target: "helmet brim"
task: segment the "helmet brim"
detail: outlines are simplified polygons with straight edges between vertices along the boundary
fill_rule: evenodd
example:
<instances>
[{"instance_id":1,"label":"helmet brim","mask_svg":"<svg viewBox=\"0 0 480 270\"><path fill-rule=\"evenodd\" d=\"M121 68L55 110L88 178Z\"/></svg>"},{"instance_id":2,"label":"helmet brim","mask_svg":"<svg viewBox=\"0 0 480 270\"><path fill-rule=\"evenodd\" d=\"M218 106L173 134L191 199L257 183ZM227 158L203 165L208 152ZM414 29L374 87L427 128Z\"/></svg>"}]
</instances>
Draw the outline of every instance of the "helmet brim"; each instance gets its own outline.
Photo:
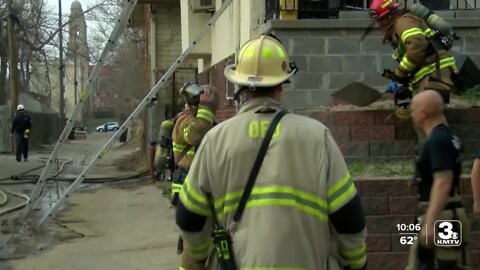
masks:
<instances>
[{"instance_id":1,"label":"helmet brim","mask_svg":"<svg viewBox=\"0 0 480 270\"><path fill-rule=\"evenodd\" d=\"M281 76L265 76L257 77L249 75L239 74L236 72L236 68L234 64L227 66L224 71L224 74L228 81L232 82L234 84L243 86L266 87L270 87L274 86L279 85L288 81L291 76L296 72L294 71L289 73Z\"/></svg>"}]
</instances>

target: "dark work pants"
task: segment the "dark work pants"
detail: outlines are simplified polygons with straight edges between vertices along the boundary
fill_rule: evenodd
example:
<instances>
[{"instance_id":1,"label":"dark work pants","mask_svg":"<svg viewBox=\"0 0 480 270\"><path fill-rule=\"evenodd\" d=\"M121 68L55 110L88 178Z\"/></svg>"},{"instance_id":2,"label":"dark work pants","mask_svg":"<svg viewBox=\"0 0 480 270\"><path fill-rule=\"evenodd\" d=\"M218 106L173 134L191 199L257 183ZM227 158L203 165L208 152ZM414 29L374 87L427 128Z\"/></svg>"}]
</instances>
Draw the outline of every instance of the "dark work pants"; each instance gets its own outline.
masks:
<instances>
[{"instance_id":1,"label":"dark work pants","mask_svg":"<svg viewBox=\"0 0 480 270\"><path fill-rule=\"evenodd\" d=\"M23 154L23 158L26 159L28 158L28 139L24 138L23 134L20 134L16 133L16 157L17 161L21 161L21 158Z\"/></svg>"}]
</instances>

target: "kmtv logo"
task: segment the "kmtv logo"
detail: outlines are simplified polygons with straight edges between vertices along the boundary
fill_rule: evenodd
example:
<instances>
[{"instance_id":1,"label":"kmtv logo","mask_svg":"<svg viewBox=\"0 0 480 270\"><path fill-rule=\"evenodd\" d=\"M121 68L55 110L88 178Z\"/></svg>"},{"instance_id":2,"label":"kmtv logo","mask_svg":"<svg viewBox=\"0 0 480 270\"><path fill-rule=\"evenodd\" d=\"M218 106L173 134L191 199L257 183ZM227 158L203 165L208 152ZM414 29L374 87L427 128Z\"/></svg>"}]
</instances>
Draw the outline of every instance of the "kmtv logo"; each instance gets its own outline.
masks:
<instances>
[{"instance_id":1,"label":"kmtv logo","mask_svg":"<svg viewBox=\"0 0 480 270\"><path fill-rule=\"evenodd\" d=\"M434 243L436 246L449 247L460 246L462 243L462 225L460 221L456 220L439 220L434 223Z\"/></svg>"}]
</instances>

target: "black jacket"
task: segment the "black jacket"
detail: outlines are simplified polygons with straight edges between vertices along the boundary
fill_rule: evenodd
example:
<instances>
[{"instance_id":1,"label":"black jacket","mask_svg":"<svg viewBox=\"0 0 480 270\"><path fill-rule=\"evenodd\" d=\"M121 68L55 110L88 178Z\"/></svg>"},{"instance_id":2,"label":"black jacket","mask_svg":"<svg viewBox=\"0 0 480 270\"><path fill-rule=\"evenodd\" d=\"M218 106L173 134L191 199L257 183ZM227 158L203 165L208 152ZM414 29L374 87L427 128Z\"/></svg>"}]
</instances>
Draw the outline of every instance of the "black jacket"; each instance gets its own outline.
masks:
<instances>
[{"instance_id":1,"label":"black jacket","mask_svg":"<svg viewBox=\"0 0 480 270\"><path fill-rule=\"evenodd\" d=\"M23 134L26 129L31 129L32 124L31 119L29 116L22 112L19 112L14 119L12 126L11 133L15 132L14 131L18 134Z\"/></svg>"}]
</instances>

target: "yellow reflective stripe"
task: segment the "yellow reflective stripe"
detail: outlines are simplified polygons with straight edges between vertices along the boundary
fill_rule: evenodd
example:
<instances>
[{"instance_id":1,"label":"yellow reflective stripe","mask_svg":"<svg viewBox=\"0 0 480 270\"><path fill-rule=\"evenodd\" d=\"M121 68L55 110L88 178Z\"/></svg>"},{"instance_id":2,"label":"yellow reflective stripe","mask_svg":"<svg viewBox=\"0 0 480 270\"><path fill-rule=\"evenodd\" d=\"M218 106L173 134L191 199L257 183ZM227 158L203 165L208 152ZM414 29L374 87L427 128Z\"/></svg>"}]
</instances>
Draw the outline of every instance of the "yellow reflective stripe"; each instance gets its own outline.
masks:
<instances>
[{"instance_id":1,"label":"yellow reflective stripe","mask_svg":"<svg viewBox=\"0 0 480 270\"><path fill-rule=\"evenodd\" d=\"M172 183L171 190L172 188L172 193L179 193L181 190L183 185L181 184Z\"/></svg>"},{"instance_id":2,"label":"yellow reflective stripe","mask_svg":"<svg viewBox=\"0 0 480 270\"><path fill-rule=\"evenodd\" d=\"M334 185L328 189L327 194L328 197L330 197L339 190L351 180L351 176L348 171L343 178Z\"/></svg>"},{"instance_id":3,"label":"yellow reflective stripe","mask_svg":"<svg viewBox=\"0 0 480 270\"><path fill-rule=\"evenodd\" d=\"M273 50L272 52L271 48L265 47L262 50L262 54L263 58L268 59L272 58L273 56Z\"/></svg>"},{"instance_id":4,"label":"yellow reflective stripe","mask_svg":"<svg viewBox=\"0 0 480 270\"><path fill-rule=\"evenodd\" d=\"M349 173L348 173L338 182L334 186L329 189L327 193L328 208L329 214L337 210L338 206L342 205L346 201L355 193L356 189L354 184Z\"/></svg>"},{"instance_id":5,"label":"yellow reflective stripe","mask_svg":"<svg viewBox=\"0 0 480 270\"><path fill-rule=\"evenodd\" d=\"M381 6L382 9L386 7L391 4L393 0L388 0L384 2Z\"/></svg>"},{"instance_id":6,"label":"yellow reflective stripe","mask_svg":"<svg viewBox=\"0 0 480 270\"><path fill-rule=\"evenodd\" d=\"M214 119L214 115L213 112L208 109L204 108L200 108L197 113L197 118L200 118L205 120L210 123L213 123Z\"/></svg>"},{"instance_id":7,"label":"yellow reflective stripe","mask_svg":"<svg viewBox=\"0 0 480 270\"><path fill-rule=\"evenodd\" d=\"M280 58L285 58L285 53L283 49L280 47L278 45L276 49L279 57Z\"/></svg>"},{"instance_id":8,"label":"yellow reflective stripe","mask_svg":"<svg viewBox=\"0 0 480 270\"><path fill-rule=\"evenodd\" d=\"M201 195L190 186L190 180L188 176L187 176L183 185L183 187L180 192L180 197L186 208L195 213L205 216L211 216L210 211L207 200L204 196Z\"/></svg>"},{"instance_id":9,"label":"yellow reflective stripe","mask_svg":"<svg viewBox=\"0 0 480 270\"><path fill-rule=\"evenodd\" d=\"M191 256L196 259L202 259L208 256L208 250L210 246L211 242L211 238L208 238L207 242L206 242L203 244L196 246L189 246L189 251Z\"/></svg>"},{"instance_id":10,"label":"yellow reflective stripe","mask_svg":"<svg viewBox=\"0 0 480 270\"><path fill-rule=\"evenodd\" d=\"M365 244L361 246L361 247L354 250L345 251L341 251L340 254L349 262L350 266L354 267L355 268L360 267L364 265L366 261L366 248Z\"/></svg>"},{"instance_id":11,"label":"yellow reflective stripe","mask_svg":"<svg viewBox=\"0 0 480 270\"><path fill-rule=\"evenodd\" d=\"M415 65L408 60L407 56L404 56L402 59L402 60L399 65L400 65L400 66L404 71L411 72L415 67Z\"/></svg>"},{"instance_id":12,"label":"yellow reflective stripe","mask_svg":"<svg viewBox=\"0 0 480 270\"><path fill-rule=\"evenodd\" d=\"M421 80L426 76L436 71L436 63L434 63L422 68L414 75L414 79L412 81L413 85ZM440 69L448 67L450 67L456 72L457 69L454 57L448 57L444 58L439 61L440 67Z\"/></svg>"},{"instance_id":13,"label":"yellow reflective stripe","mask_svg":"<svg viewBox=\"0 0 480 270\"><path fill-rule=\"evenodd\" d=\"M184 128L183 131L183 135L185 139L187 139L189 134L189 126L188 126Z\"/></svg>"},{"instance_id":14,"label":"yellow reflective stripe","mask_svg":"<svg viewBox=\"0 0 480 270\"><path fill-rule=\"evenodd\" d=\"M408 38L414 35L420 35L425 36L424 32L421 29L417 28L411 28L403 32L401 38L403 42L405 42L407 38Z\"/></svg>"},{"instance_id":15,"label":"yellow reflective stripe","mask_svg":"<svg viewBox=\"0 0 480 270\"><path fill-rule=\"evenodd\" d=\"M257 206L277 205L294 207L304 212L314 216L322 220L328 220L328 216L327 203L316 196L291 187L283 186L270 186L268 187L254 187L248 201L246 206L247 208ZM235 210L238 206L243 190L235 192L229 193L221 199L216 200L215 205L216 211L221 219L223 215Z\"/></svg>"},{"instance_id":16,"label":"yellow reflective stripe","mask_svg":"<svg viewBox=\"0 0 480 270\"><path fill-rule=\"evenodd\" d=\"M424 32L425 36L430 37L432 37L434 34L432 30L433 29L427 28Z\"/></svg>"},{"instance_id":17,"label":"yellow reflective stripe","mask_svg":"<svg viewBox=\"0 0 480 270\"><path fill-rule=\"evenodd\" d=\"M179 270L187 270L187 269L181 266L180 265Z\"/></svg>"},{"instance_id":18,"label":"yellow reflective stripe","mask_svg":"<svg viewBox=\"0 0 480 270\"><path fill-rule=\"evenodd\" d=\"M176 153L182 153L187 146L185 145L174 143L173 144L173 152ZM196 150L195 147L191 147L189 151L185 154L190 155L195 155Z\"/></svg>"},{"instance_id":19,"label":"yellow reflective stripe","mask_svg":"<svg viewBox=\"0 0 480 270\"><path fill-rule=\"evenodd\" d=\"M253 57L255 52L254 51L254 46L250 46L252 45L249 46L245 49L244 56L250 58L252 58Z\"/></svg>"}]
</instances>

